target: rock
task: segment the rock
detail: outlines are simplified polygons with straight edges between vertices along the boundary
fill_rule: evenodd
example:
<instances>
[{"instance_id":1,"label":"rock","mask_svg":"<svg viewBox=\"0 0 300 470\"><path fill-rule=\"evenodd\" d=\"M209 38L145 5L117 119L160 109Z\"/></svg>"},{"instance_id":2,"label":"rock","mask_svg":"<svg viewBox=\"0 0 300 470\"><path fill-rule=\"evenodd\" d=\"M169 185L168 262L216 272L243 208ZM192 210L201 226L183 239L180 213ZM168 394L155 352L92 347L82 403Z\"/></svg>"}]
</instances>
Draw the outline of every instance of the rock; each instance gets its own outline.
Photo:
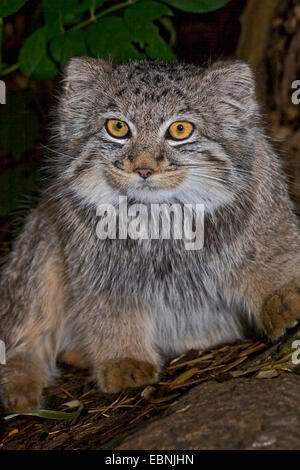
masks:
<instances>
[{"instance_id":1,"label":"rock","mask_svg":"<svg viewBox=\"0 0 300 470\"><path fill-rule=\"evenodd\" d=\"M206 382L194 388L170 406L167 415L151 422L144 428L126 437L120 446L118 450L139 449L151 450L228 449L299 449L300 445L300 377L294 374L283 374L276 378L260 380L254 378L250 379L234 379L220 383L213 381Z\"/></svg>"}]
</instances>

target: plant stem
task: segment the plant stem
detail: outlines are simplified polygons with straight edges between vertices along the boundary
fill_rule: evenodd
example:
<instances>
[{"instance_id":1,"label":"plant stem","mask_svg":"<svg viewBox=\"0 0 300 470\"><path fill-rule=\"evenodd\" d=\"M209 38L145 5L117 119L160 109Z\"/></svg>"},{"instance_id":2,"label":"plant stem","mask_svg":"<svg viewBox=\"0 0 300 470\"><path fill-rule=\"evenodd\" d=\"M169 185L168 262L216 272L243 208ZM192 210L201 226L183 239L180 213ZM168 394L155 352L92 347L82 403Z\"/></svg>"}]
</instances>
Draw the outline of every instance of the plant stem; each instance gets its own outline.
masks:
<instances>
[{"instance_id":1,"label":"plant stem","mask_svg":"<svg viewBox=\"0 0 300 470\"><path fill-rule=\"evenodd\" d=\"M102 11L96 15L92 16L86 20L78 24L71 28L69 30L74 31L82 28L90 24L90 23L95 21L103 16L105 16L113 12L135 3L140 0L128 0L123 2L122 2L107 9Z\"/></svg>"},{"instance_id":2,"label":"plant stem","mask_svg":"<svg viewBox=\"0 0 300 470\"><path fill-rule=\"evenodd\" d=\"M97 20L98 19L111 13L118 10L135 3L140 0L127 0L104 10L99 13L76 25L69 29L68 31L75 31L81 29ZM19 68L19 64L17 63L13 65L0 72L0 76L4 76L9 74L13 72Z\"/></svg>"},{"instance_id":3,"label":"plant stem","mask_svg":"<svg viewBox=\"0 0 300 470\"><path fill-rule=\"evenodd\" d=\"M4 76L9 74L13 72L19 68L19 64L17 63L13 65L6 69L1 72L1 76Z\"/></svg>"}]
</instances>

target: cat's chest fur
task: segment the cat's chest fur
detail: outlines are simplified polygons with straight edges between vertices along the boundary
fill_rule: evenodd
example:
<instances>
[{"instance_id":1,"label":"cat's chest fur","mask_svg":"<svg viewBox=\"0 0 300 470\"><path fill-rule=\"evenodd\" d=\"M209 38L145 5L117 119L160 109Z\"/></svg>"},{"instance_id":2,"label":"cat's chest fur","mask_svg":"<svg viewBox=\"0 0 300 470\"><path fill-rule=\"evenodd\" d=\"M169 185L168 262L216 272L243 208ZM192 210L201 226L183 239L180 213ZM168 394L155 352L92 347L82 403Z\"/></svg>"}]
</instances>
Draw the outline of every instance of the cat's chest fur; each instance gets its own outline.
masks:
<instances>
[{"instance_id":1,"label":"cat's chest fur","mask_svg":"<svg viewBox=\"0 0 300 470\"><path fill-rule=\"evenodd\" d=\"M94 310L97 303L100 309L103 301L113 307L113 311L120 313L133 305L150 312L155 344L167 354L175 354L190 348L205 348L209 344L230 341L241 337L241 329L232 309L238 308L222 290L219 280L218 263L214 256L202 250L186 250L182 240L101 240L91 236L85 246L85 251L78 246L67 253L67 260L73 274L70 280L75 300L84 306L83 295L88 303L92 300Z\"/></svg>"},{"instance_id":2,"label":"cat's chest fur","mask_svg":"<svg viewBox=\"0 0 300 470\"><path fill-rule=\"evenodd\" d=\"M187 250L184 240L159 240L108 239L102 240L98 238L96 230L97 219L93 213L86 217L83 213L80 219L78 212L76 217L72 217L73 224L68 231L66 220L62 220L64 231L64 254L73 301L71 307L72 311L76 310L79 316L87 316L92 309L95 316L101 311L105 312L107 308L116 315L122 315L134 308L143 311L149 311L155 344L167 354L179 353L191 348L204 348L212 344L216 344L241 338L241 330L236 311L240 307L228 292L224 291L223 287L230 272L236 269L234 253L227 245L218 243L218 251L211 241L214 237L215 232L206 233L203 250ZM232 258L227 258L230 251Z\"/></svg>"},{"instance_id":3,"label":"cat's chest fur","mask_svg":"<svg viewBox=\"0 0 300 470\"><path fill-rule=\"evenodd\" d=\"M203 250L186 250L182 240L143 240L139 241L129 240L124 245L116 240L117 248L113 255L113 259L107 244L103 243L103 250L106 254L105 260L100 261L100 271L105 272L105 276L99 275L99 285L104 285L112 297L120 299L123 304L134 296L140 305L150 309L155 326L153 330L157 346L163 345L164 352L168 355L182 352L191 348L205 348L209 344L217 344L228 341L233 341L241 337L242 329L235 311L241 307L232 299L230 294L223 291L218 266L223 264L211 253L207 253ZM226 275L223 270L223 280Z\"/></svg>"},{"instance_id":4,"label":"cat's chest fur","mask_svg":"<svg viewBox=\"0 0 300 470\"><path fill-rule=\"evenodd\" d=\"M123 240L99 240L95 236L85 244L85 250L82 249L80 244L76 247L66 247L67 255L67 261L73 273L70 280L78 285L78 278L86 290L102 296L106 292L115 293L124 301L134 296L141 302L151 303L152 299L158 296L164 297L171 305L176 297L176 303L201 303L203 299L213 296L212 288L208 289L209 279L215 284L217 274L211 259L201 250L186 251L183 240L133 240L129 239Z\"/></svg>"}]
</instances>

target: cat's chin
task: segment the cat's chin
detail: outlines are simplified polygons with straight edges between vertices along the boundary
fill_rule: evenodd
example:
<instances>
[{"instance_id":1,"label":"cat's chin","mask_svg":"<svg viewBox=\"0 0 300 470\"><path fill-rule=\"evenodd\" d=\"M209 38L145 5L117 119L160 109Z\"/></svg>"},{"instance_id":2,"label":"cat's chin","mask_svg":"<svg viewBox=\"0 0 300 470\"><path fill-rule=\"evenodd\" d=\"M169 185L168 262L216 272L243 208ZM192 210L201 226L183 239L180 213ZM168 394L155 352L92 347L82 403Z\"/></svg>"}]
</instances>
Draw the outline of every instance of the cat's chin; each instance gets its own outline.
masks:
<instances>
[{"instance_id":1,"label":"cat's chin","mask_svg":"<svg viewBox=\"0 0 300 470\"><path fill-rule=\"evenodd\" d=\"M144 188L142 189L138 188L136 189L132 189L128 190L124 196L127 196L129 200L138 203L143 203L147 204L152 203L170 203L179 202L177 199L177 194L175 190L162 189Z\"/></svg>"},{"instance_id":2,"label":"cat's chin","mask_svg":"<svg viewBox=\"0 0 300 470\"><path fill-rule=\"evenodd\" d=\"M133 204L144 204L148 206L152 204L168 204L170 205L175 204L191 206L194 208L198 205L203 206L205 213L213 213L218 209L228 203L229 199L218 198L211 197L211 195L204 193L203 194L195 192L194 194L178 190L161 190L151 191L131 190L124 194L120 194L120 196L127 196L127 205L129 206Z\"/></svg>"},{"instance_id":3,"label":"cat's chin","mask_svg":"<svg viewBox=\"0 0 300 470\"><path fill-rule=\"evenodd\" d=\"M88 187L76 187L76 192L82 202L82 205L97 208L102 205L112 205L116 207L120 204L120 198L127 197L127 205L136 204L185 204L194 206L198 204L203 205L206 213L211 213L222 206L227 204L232 201L232 196L225 192L214 193L198 186L194 187L186 185L182 185L175 189L157 188L150 186L138 187L132 186L121 191L102 180L101 185L96 184Z\"/></svg>"},{"instance_id":4,"label":"cat's chin","mask_svg":"<svg viewBox=\"0 0 300 470\"><path fill-rule=\"evenodd\" d=\"M133 186L129 188L121 195L126 196L131 203L152 204L175 204L173 203L182 204L191 204L193 205L198 204L209 205L211 209L213 205L220 206L220 201L216 199L215 202L212 195L210 195L205 191L200 191L195 188L189 188L187 191L182 184L176 188L172 189L163 188L156 185L143 185Z\"/></svg>"}]
</instances>

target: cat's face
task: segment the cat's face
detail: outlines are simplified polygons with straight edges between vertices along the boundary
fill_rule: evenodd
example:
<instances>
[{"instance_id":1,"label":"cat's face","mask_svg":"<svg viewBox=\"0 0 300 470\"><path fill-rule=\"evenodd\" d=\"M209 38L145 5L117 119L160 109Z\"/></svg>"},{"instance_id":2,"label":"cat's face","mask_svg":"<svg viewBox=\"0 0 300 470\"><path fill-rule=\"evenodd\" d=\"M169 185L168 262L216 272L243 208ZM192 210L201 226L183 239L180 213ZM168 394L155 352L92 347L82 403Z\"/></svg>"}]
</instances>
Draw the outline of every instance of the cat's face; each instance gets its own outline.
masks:
<instances>
[{"instance_id":1,"label":"cat's face","mask_svg":"<svg viewBox=\"0 0 300 470\"><path fill-rule=\"evenodd\" d=\"M256 113L253 79L249 67L243 63L220 63L206 70L191 66L142 62L112 67L101 60L83 58L72 60L66 72L65 91L60 101L59 110L60 121L57 127L57 151L61 152L60 175L66 184L85 202L95 205L105 202L117 203L119 195L125 195L135 202L170 202L203 203L210 209L232 200L245 183L247 174L251 172L251 121Z\"/></svg>"}]
</instances>

